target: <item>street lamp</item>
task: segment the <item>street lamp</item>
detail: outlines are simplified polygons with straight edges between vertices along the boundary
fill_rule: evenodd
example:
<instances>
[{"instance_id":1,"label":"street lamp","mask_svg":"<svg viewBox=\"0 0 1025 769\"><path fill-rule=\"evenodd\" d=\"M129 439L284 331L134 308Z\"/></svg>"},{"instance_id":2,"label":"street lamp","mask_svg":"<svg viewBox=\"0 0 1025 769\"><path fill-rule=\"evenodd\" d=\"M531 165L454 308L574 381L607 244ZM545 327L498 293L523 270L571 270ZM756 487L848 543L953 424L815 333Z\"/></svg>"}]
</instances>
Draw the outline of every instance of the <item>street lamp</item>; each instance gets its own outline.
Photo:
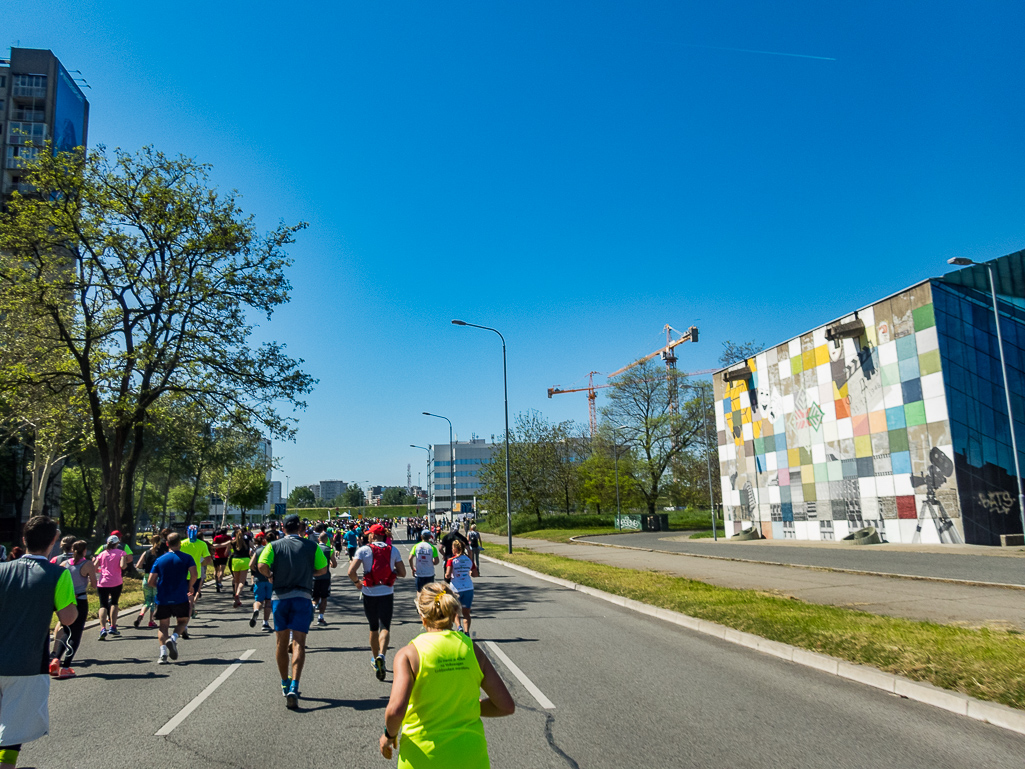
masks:
<instances>
[{"instance_id":1,"label":"street lamp","mask_svg":"<svg viewBox=\"0 0 1025 769\"><path fill-rule=\"evenodd\" d=\"M430 469L431 455L431 450L427 447L410 444L410 447L425 450L427 453L428 486L428 513L430 509L430 501L431 493L430 495L431 475ZM418 487L419 485L419 476L418 478Z\"/></svg>"},{"instance_id":2,"label":"street lamp","mask_svg":"<svg viewBox=\"0 0 1025 769\"><path fill-rule=\"evenodd\" d=\"M492 331L498 335L502 341L503 365L504 408L505 424L505 479L507 514L508 553L512 554L511 507L510 466L509 437L508 395L507 378L507 364L506 343L503 335L496 329L459 320L451 320L452 324Z\"/></svg>"},{"instance_id":3,"label":"street lamp","mask_svg":"<svg viewBox=\"0 0 1025 769\"><path fill-rule=\"evenodd\" d=\"M1016 439L1011 396L1004 353L993 270L993 264L989 262L981 263L965 257L956 257L948 260L948 264L959 266L982 266L987 269L991 291L999 354L1008 413L1012 451L1014 459L1015 477L1017 483L1019 511L1025 533L1025 493L1022 482Z\"/></svg>"},{"instance_id":4,"label":"street lamp","mask_svg":"<svg viewBox=\"0 0 1025 769\"><path fill-rule=\"evenodd\" d=\"M716 518L712 485L712 475L710 458L708 455L709 442L708 444L707 413L705 403L705 394L703 386L700 390L701 394L702 412L702 423L705 442L706 458L706 467L708 475L710 504L713 536L713 541L717 543Z\"/></svg>"},{"instance_id":5,"label":"street lamp","mask_svg":"<svg viewBox=\"0 0 1025 769\"><path fill-rule=\"evenodd\" d=\"M614 447L615 469L617 504L617 509L616 528L621 530L621 513L620 490L618 467L618 447L619 439L618 430L624 426L613 424L611 426L614 432Z\"/></svg>"},{"instance_id":6,"label":"street lamp","mask_svg":"<svg viewBox=\"0 0 1025 769\"><path fill-rule=\"evenodd\" d=\"M425 411L421 414L428 416L443 419L448 422L450 430L450 481L451 485L450 496L450 513L454 522L455 487L455 449L453 443L453 429L451 420L446 417Z\"/></svg>"}]
</instances>

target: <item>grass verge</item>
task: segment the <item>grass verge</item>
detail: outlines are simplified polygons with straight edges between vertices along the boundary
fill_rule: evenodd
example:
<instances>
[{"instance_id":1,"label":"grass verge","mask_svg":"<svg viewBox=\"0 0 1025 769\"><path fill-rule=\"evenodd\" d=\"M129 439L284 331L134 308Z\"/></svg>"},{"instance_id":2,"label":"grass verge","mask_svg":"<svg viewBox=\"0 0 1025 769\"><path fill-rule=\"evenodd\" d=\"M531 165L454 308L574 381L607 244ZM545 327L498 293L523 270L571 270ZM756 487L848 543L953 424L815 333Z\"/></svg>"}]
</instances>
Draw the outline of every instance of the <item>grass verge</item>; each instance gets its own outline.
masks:
<instances>
[{"instance_id":1,"label":"grass verge","mask_svg":"<svg viewBox=\"0 0 1025 769\"><path fill-rule=\"evenodd\" d=\"M495 545L488 545L484 553L528 568L642 602L711 621L770 639L829 655L1016 708L1025 709L1025 636L1014 631L965 628L875 615L854 610L811 604L755 591L725 588L654 572L621 568L517 549L510 555Z\"/></svg>"},{"instance_id":2,"label":"grass verge","mask_svg":"<svg viewBox=\"0 0 1025 769\"><path fill-rule=\"evenodd\" d=\"M536 515L525 513L515 513L512 517L512 533L516 535L531 536L529 532L565 529L583 530L590 529L606 529L595 533L615 532L613 515L578 514L545 514L539 521ZM707 511L673 511L668 513L670 529L679 531L686 530L701 530L711 527L711 517ZM488 533L505 534L507 530L507 521L504 515L495 515L477 520L478 530ZM718 517L718 527L722 530L722 520Z\"/></svg>"},{"instance_id":3,"label":"grass verge","mask_svg":"<svg viewBox=\"0 0 1025 769\"><path fill-rule=\"evenodd\" d=\"M124 585L119 602L119 625L127 624L134 619L134 613L130 616L125 616L125 610L143 602L142 580L125 577ZM95 589L90 588L88 596L89 600L89 620L98 619L99 601ZM57 621L55 613L51 619L51 630L56 627Z\"/></svg>"},{"instance_id":4,"label":"grass verge","mask_svg":"<svg viewBox=\"0 0 1025 769\"><path fill-rule=\"evenodd\" d=\"M541 529L527 532L517 535L525 538L540 539L556 542L564 543L569 542L572 537L601 535L618 533L616 529L612 527L593 527L591 528L561 529Z\"/></svg>"}]
</instances>

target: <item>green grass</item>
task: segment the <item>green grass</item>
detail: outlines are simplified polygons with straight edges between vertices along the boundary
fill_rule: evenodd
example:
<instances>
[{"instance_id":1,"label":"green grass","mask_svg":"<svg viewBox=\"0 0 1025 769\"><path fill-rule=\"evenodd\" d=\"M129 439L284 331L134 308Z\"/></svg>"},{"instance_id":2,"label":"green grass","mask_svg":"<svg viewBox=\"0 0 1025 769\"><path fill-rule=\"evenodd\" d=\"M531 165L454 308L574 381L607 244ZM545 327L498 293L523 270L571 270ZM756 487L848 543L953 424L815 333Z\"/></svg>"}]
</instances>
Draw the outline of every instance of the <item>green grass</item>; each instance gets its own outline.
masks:
<instances>
[{"instance_id":1,"label":"green grass","mask_svg":"<svg viewBox=\"0 0 1025 769\"><path fill-rule=\"evenodd\" d=\"M550 540L548 541L567 543L572 537L583 536L590 536L610 534L614 534L618 531L611 527L593 527L589 528L565 529L541 529L522 533L519 536L526 538Z\"/></svg>"},{"instance_id":2,"label":"green grass","mask_svg":"<svg viewBox=\"0 0 1025 769\"><path fill-rule=\"evenodd\" d=\"M614 525L614 515L573 514L549 514L543 515L540 523L535 515L526 513L517 513L512 516L512 534L527 536L527 532L542 530L553 530L570 529L574 530L595 529L605 529L610 532L616 531ZM706 511L674 511L668 513L670 529L678 531L707 529L711 522L710 514ZM494 515L478 522L478 529L484 532L503 535L507 530L506 518L501 515ZM634 514L638 511L629 511Z\"/></svg>"},{"instance_id":3,"label":"green grass","mask_svg":"<svg viewBox=\"0 0 1025 769\"><path fill-rule=\"evenodd\" d=\"M134 613L130 616L125 616L125 610L143 602L142 580L124 577L124 585L119 603L119 626L130 623L134 618ZM90 588L88 596L89 600L89 620L98 619L99 602L98 597L94 588ZM55 627L57 622L56 615L51 617L51 630Z\"/></svg>"},{"instance_id":4,"label":"green grass","mask_svg":"<svg viewBox=\"0 0 1025 769\"><path fill-rule=\"evenodd\" d=\"M1016 708L1025 708L1025 637L1016 631L985 628L974 629L881 616L843 608L818 605L751 590L729 589L649 571L620 568L517 549L511 556L496 545L487 545L486 554L555 576L653 605L711 621L770 639L829 655Z\"/></svg>"}]
</instances>

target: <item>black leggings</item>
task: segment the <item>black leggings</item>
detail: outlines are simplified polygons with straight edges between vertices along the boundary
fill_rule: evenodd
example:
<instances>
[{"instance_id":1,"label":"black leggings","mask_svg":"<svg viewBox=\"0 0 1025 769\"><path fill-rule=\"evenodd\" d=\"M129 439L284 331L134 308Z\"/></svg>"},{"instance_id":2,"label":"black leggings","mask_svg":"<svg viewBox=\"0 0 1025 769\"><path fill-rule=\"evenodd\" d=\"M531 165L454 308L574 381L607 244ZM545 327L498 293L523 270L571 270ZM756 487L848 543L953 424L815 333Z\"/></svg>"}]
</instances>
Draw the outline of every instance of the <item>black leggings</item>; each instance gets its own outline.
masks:
<instances>
[{"instance_id":1,"label":"black leggings","mask_svg":"<svg viewBox=\"0 0 1025 769\"><path fill-rule=\"evenodd\" d=\"M55 651L51 654L51 658L60 659L60 667L69 667L72 660L80 644L85 624L88 617L89 606L87 598L77 598L77 604L78 614L75 621L69 626L60 626L57 631L57 640L55 646Z\"/></svg>"}]
</instances>

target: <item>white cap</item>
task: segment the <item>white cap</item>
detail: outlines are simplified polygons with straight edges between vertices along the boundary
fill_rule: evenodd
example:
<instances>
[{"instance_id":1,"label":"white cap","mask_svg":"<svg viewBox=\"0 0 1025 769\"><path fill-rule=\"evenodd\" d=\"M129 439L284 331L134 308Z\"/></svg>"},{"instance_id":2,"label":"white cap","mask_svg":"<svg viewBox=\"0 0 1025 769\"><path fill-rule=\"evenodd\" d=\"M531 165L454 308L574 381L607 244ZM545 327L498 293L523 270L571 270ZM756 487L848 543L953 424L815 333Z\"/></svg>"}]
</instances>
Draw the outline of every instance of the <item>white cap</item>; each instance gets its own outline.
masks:
<instances>
[{"instance_id":1,"label":"white cap","mask_svg":"<svg viewBox=\"0 0 1025 769\"><path fill-rule=\"evenodd\" d=\"M111 535L106 539L107 545L114 545L119 543L120 541L117 536Z\"/></svg>"}]
</instances>

